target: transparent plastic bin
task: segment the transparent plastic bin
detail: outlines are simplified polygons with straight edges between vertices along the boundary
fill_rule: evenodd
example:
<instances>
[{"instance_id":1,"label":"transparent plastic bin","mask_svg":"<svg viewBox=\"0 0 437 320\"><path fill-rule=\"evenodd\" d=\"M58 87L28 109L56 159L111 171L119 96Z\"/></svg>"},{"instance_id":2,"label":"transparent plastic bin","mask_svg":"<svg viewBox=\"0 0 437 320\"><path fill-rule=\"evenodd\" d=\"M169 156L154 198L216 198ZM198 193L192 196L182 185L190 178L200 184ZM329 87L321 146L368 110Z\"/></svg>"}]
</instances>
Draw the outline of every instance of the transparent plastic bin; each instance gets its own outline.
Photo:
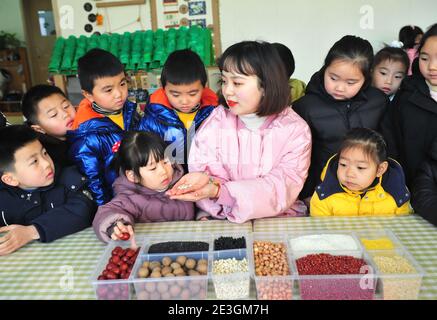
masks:
<instances>
[{"instance_id":1,"label":"transparent plastic bin","mask_svg":"<svg viewBox=\"0 0 437 320\"><path fill-rule=\"evenodd\" d=\"M425 275L425 272L422 268L407 250L399 247L398 249L386 251L368 251L368 253L374 265L375 265L378 276L378 291L382 300L414 300L418 299L422 283L422 280ZM405 258L414 270L410 273L383 273L375 258L379 256L386 257L392 257L395 255Z\"/></svg>"},{"instance_id":2,"label":"transparent plastic bin","mask_svg":"<svg viewBox=\"0 0 437 320\"><path fill-rule=\"evenodd\" d=\"M130 248L131 242L129 241L110 241L100 258L96 266L90 279L95 291L97 300L130 300L132 297L133 288L131 279L134 265L132 265L132 271L128 279L106 280L98 280L99 276L105 269L112 255L112 251L118 246L124 249ZM144 241L142 237L136 237L137 243L141 243Z\"/></svg>"},{"instance_id":3,"label":"transparent plastic bin","mask_svg":"<svg viewBox=\"0 0 437 320\"><path fill-rule=\"evenodd\" d=\"M251 262L247 254L247 249L236 249L234 250L223 250L214 252L211 267L211 276L214 287L216 299L226 300L247 299L250 293L250 268ZM248 270L247 272L239 272L224 274L214 274L214 261L224 260L226 259L247 260Z\"/></svg>"},{"instance_id":4,"label":"transparent plastic bin","mask_svg":"<svg viewBox=\"0 0 437 320\"><path fill-rule=\"evenodd\" d=\"M371 263L369 257L361 250L360 256L356 257L357 251L354 251L354 257L364 259L367 264L362 270L361 274L333 275L300 275L296 261L300 258L308 256L299 250L299 258L292 257L293 266L297 271L296 281L298 285L301 300L374 300L376 291L377 281L374 267ZM336 251L327 253L336 256L350 256L350 251ZM308 252L308 255L321 253Z\"/></svg>"},{"instance_id":5,"label":"transparent plastic bin","mask_svg":"<svg viewBox=\"0 0 437 320\"><path fill-rule=\"evenodd\" d=\"M148 254L140 255L132 271L132 281L134 285L136 296L138 300L203 300L207 298L208 280L208 276L210 272L210 267L211 263L208 252L192 252L188 253L176 253L154 254ZM170 257L174 262L178 256L183 256L197 260L204 259L208 260L208 275L188 276L163 277L157 278L139 278L138 273L144 262L162 261L163 257Z\"/></svg>"},{"instance_id":6,"label":"transparent plastic bin","mask_svg":"<svg viewBox=\"0 0 437 320\"><path fill-rule=\"evenodd\" d=\"M404 248L400 241L391 230L385 229L375 229L371 230L361 230L356 232L357 237L362 245L364 250L372 251L375 250L384 250L384 251L397 249L400 248ZM363 239L372 240L389 239L393 246L393 248L375 249L369 248L368 250L363 241Z\"/></svg>"},{"instance_id":7,"label":"transparent plastic bin","mask_svg":"<svg viewBox=\"0 0 437 320\"><path fill-rule=\"evenodd\" d=\"M211 236L211 240L212 248L210 248L214 251L220 251L222 250L217 250L215 246L215 240L219 239L221 237L226 237L239 238L244 237L245 239L246 244L246 248L245 248L223 249L226 250L230 250L247 249L249 244L250 238L250 234L247 232L225 232L221 233L212 233Z\"/></svg>"},{"instance_id":8,"label":"transparent plastic bin","mask_svg":"<svg viewBox=\"0 0 437 320\"><path fill-rule=\"evenodd\" d=\"M208 251L208 252L212 251L211 234L207 233L174 233L172 234L168 234L147 236L144 240L143 245L143 249L141 252L144 254L159 254L174 253L178 253L178 251L165 252L153 253L148 253L151 246L159 243L174 242L204 242L208 244L208 250L190 251L184 250L179 253L194 252L204 252Z\"/></svg>"},{"instance_id":9,"label":"transparent plastic bin","mask_svg":"<svg viewBox=\"0 0 437 320\"><path fill-rule=\"evenodd\" d=\"M324 253L336 255L337 253L341 251L343 255L354 256L352 257L360 258L362 254L363 249L361 244L356 235L353 231L344 231L322 230L307 231L295 232L287 236L287 242L289 246L291 255L292 254L295 259L298 259L309 254L313 254ZM318 236L321 235L341 235L346 237L350 237L354 242L355 249L347 250L345 248L333 250L318 249L310 250L296 250L291 242L296 239L301 237L312 236Z\"/></svg>"},{"instance_id":10,"label":"transparent plastic bin","mask_svg":"<svg viewBox=\"0 0 437 320\"><path fill-rule=\"evenodd\" d=\"M287 241L287 236L273 233L262 233L254 232L250 244L249 256L251 263L251 272L254 276L258 300L293 300L293 294L294 276L295 271L291 262L289 251L289 247ZM259 266L255 266L256 258L255 260L254 245L256 241L279 243L284 244L285 248L285 257L289 272L289 275L271 276L258 276L256 272ZM273 264L271 267L275 267Z\"/></svg>"}]
</instances>

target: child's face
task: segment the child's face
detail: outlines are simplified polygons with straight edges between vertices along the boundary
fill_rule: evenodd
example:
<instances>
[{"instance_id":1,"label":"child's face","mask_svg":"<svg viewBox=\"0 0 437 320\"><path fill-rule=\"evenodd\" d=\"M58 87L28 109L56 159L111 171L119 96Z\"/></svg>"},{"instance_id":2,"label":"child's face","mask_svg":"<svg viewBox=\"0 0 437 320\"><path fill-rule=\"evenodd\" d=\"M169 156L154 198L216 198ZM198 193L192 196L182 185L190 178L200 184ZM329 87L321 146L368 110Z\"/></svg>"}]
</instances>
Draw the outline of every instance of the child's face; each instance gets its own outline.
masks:
<instances>
[{"instance_id":1,"label":"child's face","mask_svg":"<svg viewBox=\"0 0 437 320\"><path fill-rule=\"evenodd\" d=\"M353 98L360 90L365 82L365 78L358 65L346 60L334 60L326 69L324 75L325 90L336 100L347 100Z\"/></svg>"},{"instance_id":2,"label":"child's face","mask_svg":"<svg viewBox=\"0 0 437 320\"><path fill-rule=\"evenodd\" d=\"M196 82L189 84L177 85L167 82L165 88L165 92L172 107L183 113L190 113L194 108L198 106L201 101L202 94L204 88L200 80L197 80Z\"/></svg>"},{"instance_id":3,"label":"child's face","mask_svg":"<svg viewBox=\"0 0 437 320\"><path fill-rule=\"evenodd\" d=\"M161 191L167 189L172 181L173 175L174 170L172 164L169 159L166 158L158 162L155 161L151 155L148 165L140 168L141 181L140 182L143 186L152 190Z\"/></svg>"},{"instance_id":4,"label":"child's face","mask_svg":"<svg viewBox=\"0 0 437 320\"><path fill-rule=\"evenodd\" d=\"M37 188L49 186L54 182L54 177L55 171L53 162L47 152L38 140L30 143L19 149L15 152L14 159L15 157L14 171L12 172L5 173L2 179L6 184L18 187L22 189L29 190Z\"/></svg>"},{"instance_id":5,"label":"child's face","mask_svg":"<svg viewBox=\"0 0 437 320\"><path fill-rule=\"evenodd\" d=\"M257 111L264 91L259 85L258 77L254 75L248 76L232 72L222 71L222 93L232 113L236 115L244 115L256 113Z\"/></svg>"},{"instance_id":6,"label":"child's face","mask_svg":"<svg viewBox=\"0 0 437 320\"><path fill-rule=\"evenodd\" d=\"M75 107L70 102L70 101L60 94L54 94L42 100L38 103L37 118L38 124L32 126L33 129L39 132L44 133L65 141L66 131L71 130L76 113Z\"/></svg>"},{"instance_id":7,"label":"child's face","mask_svg":"<svg viewBox=\"0 0 437 320\"><path fill-rule=\"evenodd\" d=\"M385 173L387 162L384 162L379 165L359 148L351 148L342 151L340 155L337 173L337 176L340 183L348 189L352 191L362 191L369 187L374 181L376 177L380 177Z\"/></svg>"},{"instance_id":8,"label":"child's face","mask_svg":"<svg viewBox=\"0 0 437 320\"><path fill-rule=\"evenodd\" d=\"M433 36L428 38L423 47L420 53L419 60L419 64L420 70L425 79L433 86L437 86L437 36Z\"/></svg>"},{"instance_id":9,"label":"child's face","mask_svg":"<svg viewBox=\"0 0 437 320\"><path fill-rule=\"evenodd\" d=\"M399 88L401 84L403 79L405 78L407 69L405 65L398 61L388 60L383 61L374 68L372 76L372 85L377 88L383 91L385 94L390 96L396 93Z\"/></svg>"},{"instance_id":10,"label":"child's face","mask_svg":"<svg viewBox=\"0 0 437 320\"><path fill-rule=\"evenodd\" d=\"M124 71L115 76L111 77L105 77L94 80L94 87L91 93L83 91L84 96L91 102L95 102L99 106L104 109L108 111L117 111L122 109L127 98L128 94L128 89L127 80Z\"/></svg>"}]
</instances>

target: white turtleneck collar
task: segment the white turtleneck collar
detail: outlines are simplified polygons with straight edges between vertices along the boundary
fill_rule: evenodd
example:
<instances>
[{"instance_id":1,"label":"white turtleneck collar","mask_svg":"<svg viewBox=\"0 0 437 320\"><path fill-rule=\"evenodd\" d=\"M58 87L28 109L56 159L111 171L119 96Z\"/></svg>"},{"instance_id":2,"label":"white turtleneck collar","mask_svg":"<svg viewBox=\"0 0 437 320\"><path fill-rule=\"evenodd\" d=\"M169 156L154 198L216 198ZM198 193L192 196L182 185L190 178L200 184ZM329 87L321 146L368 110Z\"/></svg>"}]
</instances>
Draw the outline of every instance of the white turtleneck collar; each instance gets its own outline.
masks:
<instances>
[{"instance_id":1,"label":"white turtleneck collar","mask_svg":"<svg viewBox=\"0 0 437 320\"><path fill-rule=\"evenodd\" d=\"M431 85L427 80L426 82L430 90L430 94L433 99L437 102L437 86L435 86Z\"/></svg>"},{"instance_id":2,"label":"white turtleneck collar","mask_svg":"<svg viewBox=\"0 0 437 320\"><path fill-rule=\"evenodd\" d=\"M252 131L258 130L264 123L266 121L267 117L261 117L257 116L254 112L254 114L240 115L239 118L245 125L246 127Z\"/></svg>"}]
</instances>

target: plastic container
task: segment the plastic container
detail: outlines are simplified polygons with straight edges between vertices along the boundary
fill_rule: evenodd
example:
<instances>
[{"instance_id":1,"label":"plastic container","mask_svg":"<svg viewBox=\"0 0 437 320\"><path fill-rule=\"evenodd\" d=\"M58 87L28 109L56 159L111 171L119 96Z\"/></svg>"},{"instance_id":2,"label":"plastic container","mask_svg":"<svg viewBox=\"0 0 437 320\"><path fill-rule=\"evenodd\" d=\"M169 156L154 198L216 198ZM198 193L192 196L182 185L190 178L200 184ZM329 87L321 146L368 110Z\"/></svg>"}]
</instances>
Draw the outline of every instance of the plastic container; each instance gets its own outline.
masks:
<instances>
[{"instance_id":1,"label":"plastic container","mask_svg":"<svg viewBox=\"0 0 437 320\"><path fill-rule=\"evenodd\" d=\"M321 230L317 230L315 231L307 231L297 232L292 234L287 237L287 242L290 248L291 253L295 259L299 259L300 257L305 256L312 253L316 254L319 253L335 254L340 251L341 251L343 255L354 256L352 257L360 258L362 254L362 247L360 242L353 231L343 231ZM312 250L308 249L304 250L296 250L292 242L299 238L304 237L316 237L321 235L337 235L344 236L345 239L350 237L353 240L354 244L353 243L354 248L348 249L341 243L336 245L341 249L332 249L328 250L325 248L317 247ZM316 238L315 238L313 243L316 243ZM331 245L331 247L335 247L335 245ZM344 246L340 248L341 244Z\"/></svg>"},{"instance_id":2,"label":"plastic container","mask_svg":"<svg viewBox=\"0 0 437 320\"><path fill-rule=\"evenodd\" d=\"M254 276L258 300L293 300L294 270L290 258L287 236L273 233L259 233L255 232L252 236L252 241L250 241L249 251L250 255L249 257L252 262L250 267L251 272ZM256 254L254 251L254 244L259 241L266 242L271 242L277 244L282 244L285 248L285 262L288 267L287 275L268 275L262 276L256 274L260 266L259 264L255 265L258 259L255 258ZM274 268L276 264L272 264L268 267Z\"/></svg>"},{"instance_id":3,"label":"plastic container","mask_svg":"<svg viewBox=\"0 0 437 320\"><path fill-rule=\"evenodd\" d=\"M132 271L132 281L134 285L136 296L138 300L202 300L207 298L208 278L210 262L208 256L208 252L190 252L192 253L158 254L150 254L140 255ZM162 261L163 257L170 257L174 262L178 256L184 256L195 260L204 259L208 260L208 275L186 276L163 277L157 278L139 278L138 273L144 262Z\"/></svg>"},{"instance_id":4,"label":"plastic container","mask_svg":"<svg viewBox=\"0 0 437 320\"><path fill-rule=\"evenodd\" d=\"M214 252L211 266L211 276L214 287L216 299L226 300L245 299L249 298L250 290L250 271L249 267L252 263L247 254L247 249L237 249L235 250L228 250L216 251ZM215 273L214 264L218 261L223 260L227 260L230 259L241 261L246 258L247 264L247 271L243 271L230 273Z\"/></svg>"},{"instance_id":5,"label":"plastic container","mask_svg":"<svg viewBox=\"0 0 437 320\"><path fill-rule=\"evenodd\" d=\"M100 258L90 279L95 291L97 300L130 300L132 297L132 291L133 291L131 279L134 265L132 265L132 271L128 279L106 280L98 280L99 276L105 269L112 255L112 251L118 246L124 249L130 248L131 242L129 241L110 241L108 244L104 252ZM141 243L144 241L142 237L137 237L137 243Z\"/></svg>"},{"instance_id":6,"label":"plastic container","mask_svg":"<svg viewBox=\"0 0 437 320\"><path fill-rule=\"evenodd\" d=\"M369 251L378 250L391 250L400 248L404 248L400 241L393 232L387 229L375 229L373 230L361 230L356 232L357 237L364 249Z\"/></svg>"},{"instance_id":7,"label":"plastic container","mask_svg":"<svg viewBox=\"0 0 437 320\"><path fill-rule=\"evenodd\" d=\"M143 249L141 252L144 254L172 253L185 252L199 252L212 251L212 241L210 233L193 233L195 234L187 233L175 233L177 234L163 235L154 235L146 237L143 244ZM164 252L149 252L150 247L157 244L161 243L165 243L167 242L204 242L208 244L208 249L204 250L185 250L177 251L173 250L169 252L168 251Z\"/></svg>"},{"instance_id":8,"label":"plastic container","mask_svg":"<svg viewBox=\"0 0 437 320\"><path fill-rule=\"evenodd\" d=\"M211 239L212 249L213 251L230 250L247 249L250 241L250 236L248 232L226 232L224 233L215 233L211 234ZM230 237L236 239L241 238L245 238L245 248L238 248L224 249L218 250L215 245L215 240L217 240L222 237Z\"/></svg>"},{"instance_id":9,"label":"plastic container","mask_svg":"<svg viewBox=\"0 0 437 320\"><path fill-rule=\"evenodd\" d=\"M367 251L376 268L376 271L378 275L378 291L380 294L382 300L414 300L418 299L423 279L425 272L417 262L406 249L398 248L398 249L387 251ZM412 268L411 272L402 274L400 269L396 272L386 272L390 269L384 269L381 264L384 262L376 260L380 257L391 259L395 256L399 256L405 259Z\"/></svg>"},{"instance_id":10,"label":"plastic container","mask_svg":"<svg viewBox=\"0 0 437 320\"><path fill-rule=\"evenodd\" d=\"M375 269L372 265L368 256L363 251L359 251L359 257L357 251L354 251L353 257L363 259L368 264L361 269L359 274L317 275L300 275L296 261L298 258L292 256L293 266L297 271L296 277L301 300L374 300L377 283L375 273ZM329 252L330 255L337 256L350 256L351 251L338 251L334 252ZM309 255L318 253L310 252L307 254L298 251L300 259Z\"/></svg>"}]
</instances>

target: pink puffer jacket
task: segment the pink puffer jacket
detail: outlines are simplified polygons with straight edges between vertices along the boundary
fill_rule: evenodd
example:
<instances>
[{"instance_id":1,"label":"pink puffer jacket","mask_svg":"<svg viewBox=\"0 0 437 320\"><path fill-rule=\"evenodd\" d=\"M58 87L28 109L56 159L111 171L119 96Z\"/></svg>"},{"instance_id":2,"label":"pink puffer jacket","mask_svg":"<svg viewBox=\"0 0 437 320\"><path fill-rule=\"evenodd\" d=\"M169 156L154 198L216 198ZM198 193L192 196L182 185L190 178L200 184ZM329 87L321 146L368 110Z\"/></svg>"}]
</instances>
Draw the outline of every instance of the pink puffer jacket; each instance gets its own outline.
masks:
<instances>
[{"instance_id":1,"label":"pink puffer jacket","mask_svg":"<svg viewBox=\"0 0 437 320\"><path fill-rule=\"evenodd\" d=\"M207 199L197 202L198 207L219 219L227 219L233 222L242 223L252 219L280 216L301 216L306 214L306 207L297 199L305 181L310 163L311 149L311 132L305 121L290 108L286 108L283 112L277 115L268 117L260 129L255 131L248 129L242 121L222 106L218 106L211 114L196 134L190 150L189 165L189 172L205 171L222 182L220 195L219 199L213 200Z\"/></svg>"}]
</instances>

